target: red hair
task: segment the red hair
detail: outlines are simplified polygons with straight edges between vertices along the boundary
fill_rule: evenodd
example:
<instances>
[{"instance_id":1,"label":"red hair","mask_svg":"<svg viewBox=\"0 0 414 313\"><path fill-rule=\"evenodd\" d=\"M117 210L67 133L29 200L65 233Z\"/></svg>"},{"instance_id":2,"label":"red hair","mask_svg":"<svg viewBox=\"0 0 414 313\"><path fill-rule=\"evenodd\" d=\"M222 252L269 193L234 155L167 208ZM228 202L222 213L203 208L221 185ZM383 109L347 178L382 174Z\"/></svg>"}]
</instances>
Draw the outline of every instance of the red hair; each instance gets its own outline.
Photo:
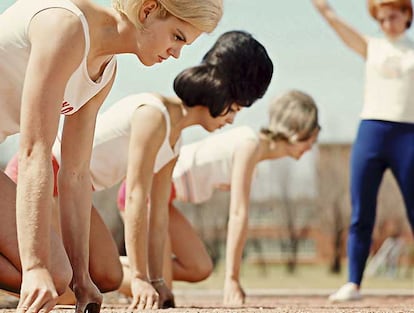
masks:
<instances>
[{"instance_id":1,"label":"red hair","mask_svg":"<svg viewBox=\"0 0 414 313\"><path fill-rule=\"evenodd\" d=\"M413 10L411 2L411 0L367 0L368 8L370 15L375 19L377 19L377 11L380 6L385 6L385 5L394 7L395 8L400 9L403 11L408 11L409 13L409 21L407 25L408 29L411 25L412 20L413 16Z\"/></svg>"}]
</instances>

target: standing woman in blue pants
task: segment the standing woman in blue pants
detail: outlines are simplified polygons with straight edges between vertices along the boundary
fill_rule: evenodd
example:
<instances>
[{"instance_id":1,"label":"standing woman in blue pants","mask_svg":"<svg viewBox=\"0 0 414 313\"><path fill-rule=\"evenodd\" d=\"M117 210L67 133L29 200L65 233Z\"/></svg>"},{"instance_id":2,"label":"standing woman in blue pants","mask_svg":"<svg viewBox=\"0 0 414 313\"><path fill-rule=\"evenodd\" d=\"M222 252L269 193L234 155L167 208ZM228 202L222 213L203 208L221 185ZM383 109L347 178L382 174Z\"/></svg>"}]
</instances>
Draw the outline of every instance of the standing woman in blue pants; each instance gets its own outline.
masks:
<instances>
[{"instance_id":1,"label":"standing woman in blue pants","mask_svg":"<svg viewBox=\"0 0 414 313\"><path fill-rule=\"evenodd\" d=\"M361 298L360 287L371 244L372 234L375 222L378 190L386 169L390 169L396 179L404 200L411 227L414 231L414 95L411 91L414 86L414 43L407 35L407 31L411 24L413 14L411 0L368 0L369 13L377 22L383 34L382 38L371 38L364 36L340 19L325 0L312 0L315 7L346 45L364 58L366 62L365 89L364 101L358 133L353 146L351 158L351 189L352 211L348 240L349 276L348 282L330 297L330 301L340 301L357 300Z\"/></svg>"}]
</instances>

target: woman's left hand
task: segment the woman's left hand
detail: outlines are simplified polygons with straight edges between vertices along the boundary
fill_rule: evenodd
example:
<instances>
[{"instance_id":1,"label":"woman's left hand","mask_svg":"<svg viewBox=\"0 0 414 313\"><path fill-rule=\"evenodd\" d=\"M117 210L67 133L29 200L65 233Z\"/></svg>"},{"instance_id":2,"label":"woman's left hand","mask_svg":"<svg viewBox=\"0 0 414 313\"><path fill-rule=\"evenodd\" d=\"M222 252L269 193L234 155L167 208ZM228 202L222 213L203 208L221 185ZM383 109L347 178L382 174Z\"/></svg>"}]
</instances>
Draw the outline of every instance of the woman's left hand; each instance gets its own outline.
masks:
<instances>
[{"instance_id":1,"label":"woman's left hand","mask_svg":"<svg viewBox=\"0 0 414 313\"><path fill-rule=\"evenodd\" d=\"M161 283L153 284L154 287L157 291L159 295L159 308L162 309L170 308L174 308L175 306L174 296L170 289L166 286L164 282Z\"/></svg>"},{"instance_id":2,"label":"woman's left hand","mask_svg":"<svg viewBox=\"0 0 414 313\"><path fill-rule=\"evenodd\" d=\"M103 299L102 295L99 290L96 286L91 280L89 283L81 285L74 283L73 290L75 294L76 298L76 304L75 313L82 313L86 312L91 313L99 313L100 309Z\"/></svg>"}]
</instances>

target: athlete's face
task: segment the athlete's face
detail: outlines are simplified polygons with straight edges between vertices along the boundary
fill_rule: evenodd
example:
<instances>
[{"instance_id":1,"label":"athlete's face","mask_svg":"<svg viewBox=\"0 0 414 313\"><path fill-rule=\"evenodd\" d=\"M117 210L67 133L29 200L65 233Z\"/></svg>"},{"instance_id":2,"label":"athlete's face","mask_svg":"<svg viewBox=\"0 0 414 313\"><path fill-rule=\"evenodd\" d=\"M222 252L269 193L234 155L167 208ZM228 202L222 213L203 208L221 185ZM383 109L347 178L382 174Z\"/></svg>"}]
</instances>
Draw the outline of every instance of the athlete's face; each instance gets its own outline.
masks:
<instances>
[{"instance_id":1,"label":"athlete's face","mask_svg":"<svg viewBox=\"0 0 414 313\"><path fill-rule=\"evenodd\" d=\"M210 132L221 128L227 124L231 124L233 123L237 113L243 108L234 102L229 109L228 109L220 115L216 117L215 118L211 116L207 107L203 107L204 112L203 113L204 117L201 126L205 129Z\"/></svg>"},{"instance_id":2,"label":"athlete's face","mask_svg":"<svg viewBox=\"0 0 414 313\"><path fill-rule=\"evenodd\" d=\"M145 17L143 23L143 28L138 44L138 56L140 60L144 65L149 66L162 62L170 57L179 58L181 50L184 45L190 45L202 32L190 24L171 15L169 15L165 18L161 18L156 15L156 12L152 12Z\"/></svg>"},{"instance_id":3,"label":"athlete's face","mask_svg":"<svg viewBox=\"0 0 414 313\"><path fill-rule=\"evenodd\" d=\"M314 131L310 137L304 140L300 140L294 143L292 143L288 144L287 148L287 152L289 156L297 160L299 160L305 152L311 150L314 144L317 140L319 133L319 129L318 129Z\"/></svg>"},{"instance_id":4,"label":"athlete's face","mask_svg":"<svg viewBox=\"0 0 414 313\"><path fill-rule=\"evenodd\" d=\"M391 38L395 38L401 35L405 32L407 28L407 24L410 18L409 11L404 11L398 8L388 5L384 5L379 7L378 6L376 18L382 30L387 37Z\"/></svg>"}]
</instances>

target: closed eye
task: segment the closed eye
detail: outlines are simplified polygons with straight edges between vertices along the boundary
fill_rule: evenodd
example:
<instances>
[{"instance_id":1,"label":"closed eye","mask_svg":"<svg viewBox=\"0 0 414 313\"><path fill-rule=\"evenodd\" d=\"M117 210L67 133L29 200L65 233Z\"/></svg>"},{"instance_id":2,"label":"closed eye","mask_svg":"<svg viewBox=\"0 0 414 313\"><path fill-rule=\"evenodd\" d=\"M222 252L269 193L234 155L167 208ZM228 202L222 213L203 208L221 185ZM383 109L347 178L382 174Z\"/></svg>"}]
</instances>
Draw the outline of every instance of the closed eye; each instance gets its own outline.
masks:
<instances>
[{"instance_id":1,"label":"closed eye","mask_svg":"<svg viewBox=\"0 0 414 313\"><path fill-rule=\"evenodd\" d=\"M178 35L175 35L174 38L175 41L183 41L184 43L185 39L184 38Z\"/></svg>"},{"instance_id":2,"label":"closed eye","mask_svg":"<svg viewBox=\"0 0 414 313\"><path fill-rule=\"evenodd\" d=\"M185 36L182 32L182 31L178 29L176 30L177 34L174 35L174 40L177 41L181 41L185 43L187 42L185 41L187 41Z\"/></svg>"}]
</instances>

